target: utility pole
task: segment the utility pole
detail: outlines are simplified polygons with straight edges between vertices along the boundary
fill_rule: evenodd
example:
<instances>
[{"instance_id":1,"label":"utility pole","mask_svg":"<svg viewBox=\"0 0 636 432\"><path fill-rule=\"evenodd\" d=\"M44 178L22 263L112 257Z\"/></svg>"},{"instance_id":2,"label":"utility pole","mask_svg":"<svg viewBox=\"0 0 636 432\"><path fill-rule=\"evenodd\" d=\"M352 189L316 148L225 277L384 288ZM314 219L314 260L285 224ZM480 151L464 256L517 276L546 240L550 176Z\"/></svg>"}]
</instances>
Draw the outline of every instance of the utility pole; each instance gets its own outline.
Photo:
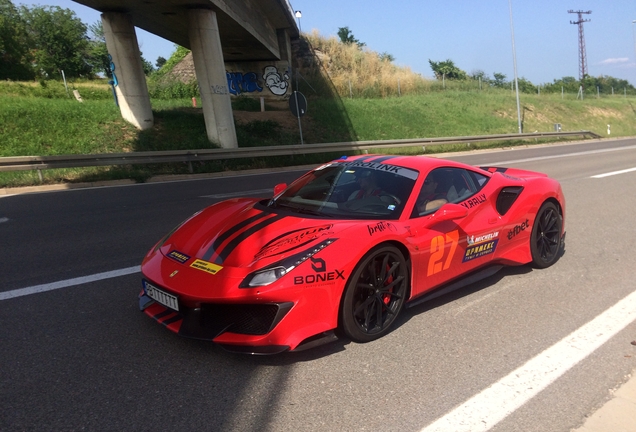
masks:
<instances>
[{"instance_id":1,"label":"utility pole","mask_svg":"<svg viewBox=\"0 0 636 432\"><path fill-rule=\"evenodd\" d=\"M581 87L583 87L583 80L587 74L587 67L586 52L584 35L583 24L592 20L582 18L582 14L591 14L591 11L584 11L580 10L576 11L572 10L569 10L568 13L574 13L578 15L578 21L570 21L571 25L572 24L578 25L579 54L579 78L581 82Z\"/></svg>"}]
</instances>

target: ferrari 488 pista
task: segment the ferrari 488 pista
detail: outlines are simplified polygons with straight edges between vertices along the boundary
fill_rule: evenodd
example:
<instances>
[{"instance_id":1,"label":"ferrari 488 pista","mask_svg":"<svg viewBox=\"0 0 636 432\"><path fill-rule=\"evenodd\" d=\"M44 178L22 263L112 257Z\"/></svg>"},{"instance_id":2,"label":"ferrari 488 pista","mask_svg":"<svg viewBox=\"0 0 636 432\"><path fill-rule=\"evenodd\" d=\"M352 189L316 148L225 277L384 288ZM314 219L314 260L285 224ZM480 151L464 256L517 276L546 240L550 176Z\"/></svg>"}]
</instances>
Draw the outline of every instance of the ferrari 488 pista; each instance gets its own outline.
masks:
<instances>
[{"instance_id":1,"label":"ferrari 488 pista","mask_svg":"<svg viewBox=\"0 0 636 432\"><path fill-rule=\"evenodd\" d=\"M234 198L211 205L180 224L149 251L142 262L142 289L138 303L145 313L175 333L188 337L210 340L232 351L259 354L269 354L311 347L340 336L366 343L387 334L403 308L489 275L504 265L533 265L542 269L554 264L563 252L565 203L560 184L544 174L519 169L492 167L476 167L441 159L416 156L364 155L339 159L317 167L289 185L277 185L271 198L263 199Z\"/></svg>"}]
</instances>

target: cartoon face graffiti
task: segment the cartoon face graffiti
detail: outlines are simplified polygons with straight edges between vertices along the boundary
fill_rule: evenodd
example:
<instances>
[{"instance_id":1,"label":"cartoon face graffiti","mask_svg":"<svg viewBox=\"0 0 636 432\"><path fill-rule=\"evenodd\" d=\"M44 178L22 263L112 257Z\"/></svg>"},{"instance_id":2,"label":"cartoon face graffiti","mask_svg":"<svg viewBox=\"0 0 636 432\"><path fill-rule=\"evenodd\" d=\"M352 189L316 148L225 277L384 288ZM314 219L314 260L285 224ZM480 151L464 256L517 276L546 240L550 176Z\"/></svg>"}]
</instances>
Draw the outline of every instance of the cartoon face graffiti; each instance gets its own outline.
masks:
<instances>
[{"instance_id":1,"label":"cartoon face graffiti","mask_svg":"<svg viewBox=\"0 0 636 432\"><path fill-rule=\"evenodd\" d=\"M264 82L265 80L265 85L274 95L281 96L285 94L289 86L289 76L286 71L283 76L278 72L275 66L268 66L264 68L263 77Z\"/></svg>"}]
</instances>

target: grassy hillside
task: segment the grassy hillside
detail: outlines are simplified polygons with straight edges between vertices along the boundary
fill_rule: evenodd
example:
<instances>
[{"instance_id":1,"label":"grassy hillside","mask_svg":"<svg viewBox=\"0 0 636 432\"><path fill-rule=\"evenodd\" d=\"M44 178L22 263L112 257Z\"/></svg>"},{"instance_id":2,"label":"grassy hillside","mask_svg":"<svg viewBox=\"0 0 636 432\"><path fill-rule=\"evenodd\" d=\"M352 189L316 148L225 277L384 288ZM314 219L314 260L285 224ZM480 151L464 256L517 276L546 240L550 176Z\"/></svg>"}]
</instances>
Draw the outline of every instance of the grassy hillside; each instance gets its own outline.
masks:
<instances>
[{"instance_id":1,"label":"grassy hillside","mask_svg":"<svg viewBox=\"0 0 636 432\"><path fill-rule=\"evenodd\" d=\"M303 41L299 50L301 78L299 88L308 98L308 113L302 120L304 143L475 135L517 132L517 114L515 94L509 90L489 88L479 89L475 84L431 81L380 58L377 53L342 44L315 34ZM215 146L207 141L201 107L193 108L190 98L173 99L151 98L156 126L149 130L139 131L124 121L113 101L110 86L104 81L70 83L69 93L61 82L20 83L0 81L0 156L79 154L210 148ZM611 124L611 136L636 136L636 97L618 94L577 100L575 94L520 94L524 132L553 131L555 123L560 123L564 131L588 129L606 137L607 125ZM268 104L266 112L260 113L258 101L238 97L233 103L240 147L299 144L298 124L284 102ZM188 173L187 164L173 164L53 170L43 170L44 183L88 181L104 179L133 178L141 181L155 174ZM194 173L321 162L332 155L304 156L211 162L193 166ZM0 173L0 187L36 184L40 182L37 173L29 172ZM79 90L85 102L79 103L71 95L73 89ZM496 142L494 146L511 145Z\"/></svg>"}]
</instances>

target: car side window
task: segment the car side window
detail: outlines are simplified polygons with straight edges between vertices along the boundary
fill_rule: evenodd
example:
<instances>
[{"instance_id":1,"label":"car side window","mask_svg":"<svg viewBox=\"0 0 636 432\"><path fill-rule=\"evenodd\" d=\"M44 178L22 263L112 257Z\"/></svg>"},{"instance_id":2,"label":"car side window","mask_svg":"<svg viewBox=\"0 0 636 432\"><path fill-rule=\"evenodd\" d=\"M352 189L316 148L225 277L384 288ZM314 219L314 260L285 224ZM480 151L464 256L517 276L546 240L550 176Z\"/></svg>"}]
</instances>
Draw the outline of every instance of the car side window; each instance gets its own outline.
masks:
<instances>
[{"instance_id":1,"label":"car side window","mask_svg":"<svg viewBox=\"0 0 636 432\"><path fill-rule=\"evenodd\" d=\"M489 179L487 176L460 168L445 167L433 170L428 174L420 191L411 217L418 217L432 213L442 206L447 203L460 203L476 193L483 188Z\"/></svg>"},{"instance_id":2,"label":"car side window","mask_svg":"<svg viewBox=\"0 0 636 432\"><path fill-rule=\"evenodd\" d=\"M431 171L426 177L419 192L411 217L419 217L433 212L449 201L448 197L449 191L452 185L453 172L453 168L439 168Z\"/></svg>"}]
</instances>

